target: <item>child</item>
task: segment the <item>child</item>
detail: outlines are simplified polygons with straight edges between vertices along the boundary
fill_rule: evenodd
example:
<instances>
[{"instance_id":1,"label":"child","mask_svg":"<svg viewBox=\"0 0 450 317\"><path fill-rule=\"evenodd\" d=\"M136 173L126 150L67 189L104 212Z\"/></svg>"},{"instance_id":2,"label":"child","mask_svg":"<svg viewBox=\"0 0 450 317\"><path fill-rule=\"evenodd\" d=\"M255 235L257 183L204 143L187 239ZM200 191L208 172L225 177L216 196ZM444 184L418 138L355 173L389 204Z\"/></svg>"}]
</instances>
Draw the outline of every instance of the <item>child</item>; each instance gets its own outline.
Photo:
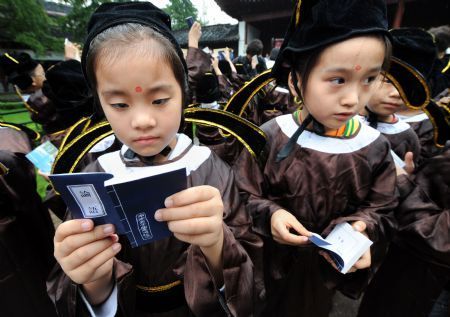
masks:
<instances>
[{"instance_id":1,"label":"child","mask_svg":"<svg viewBox=\"0 0 450 317\"><path fill-rule=\"evenodd\" d=\"M395 112L400 110L404 105L399 93L395 87L387 77L380 76L377 84L378 88L374 92L367 105L364 112L365 116L365 122L382 133L389 141L392 149L400 158L406 160L411 159L405 157L408 152L412 152L412 159L416 160L416 164L420 153L420 143L416 134L409 124L396 117Z\"/></svg>"},{"instance_id":2,"label":"child","mask_svg":"<svg viewBox=\"0 0 450 317\"><path fill-rule=\"evenodd\" d=\"M385 260L367 289L361 302L358 316L364 317L373 316L429 316L433 306L450 278L450 257L449 230L450 202L448 192L450 177L449 148L441 154L433 156L418 168L415 173L414 183L404 172L399 174L397 181L399 196L399 205L395 212L398 225L398 230L391 244ZM395 82L399 83L405 104L412 104L408 97L416 96L416 100L421 100L419 92L430 88L417 69L424 71L427 67L422 66L427 60L425 52L427 47L423 42L429 40L429 33L419 29L395 29L391 31L393 42L393 55L412 66L408 72L401 72L395 73L393 66L389 74Z\"/></svg>"},{"instance_id":3,"label":"child","mask_svg":"<svg viewBox=\"0 0 450 317\"><path fill-rule=\"evenodd\" d=\"M4 69L8 78L8 82L14 85L19 89L20 93L33 93L41 89L45 78L45 72L43 66L32 58L28 53L21 53L17 55L10 55L6 53L0 57L0 63Z\"/></svg>"},{"instance_id":4,"label":"child","mask_svg":"<svg viewBox=\"0 0 450 317\"><path fill-rule=\"evenodd\" d=\"M416 69L424 78L431 96L434 97L436 92L436 87L441 84L435 80L440 77L436 73L436 69L434 66L437 60L437 53L435 44L432 35L424 30L417 28L400 28L391 30L394 42L394 55ZM405 107L397 113L400 119L406 122L411 126L418 136L420 143L420 154L418 158L418 165L423 164L432 157L441 153L443 149L436 146L434 137L435 129L432 122L426 113L421 109L409 109ZM445 80L441 76L439 80Z\"/></svg>"},{"instance_id":5,"label":"child","mask_svg":"<svg viewBox=\"0 0 450 317\"><path fill-rule=\"evenodd\" d=\"M57 316L55 308L47 295L45 282L48 275L55 263L53 256L53 247L52 238L54 234L54 227L48 211L43 205L39 196L36 191L36 178L31 163L20 153L14 153L0 148L0 291L2 295L0 298L1 316Z\"/></svg>"},{"instance_id":6,"label":"child","mask_svg":"<svg viewBox=\"0 0 450 317\"><path fill-rule=\"evenodd\" d=\"M185 163L188 173L188 189L166 198L165 207L154 214L157 221L166 221L174 236L134 249L124 240L116 235L112 225L94 226L91 220L71 220L59 225L55 235L55 256L61 267L54 271L48 284L50 296L55 303L59 314L65 316L85 315L112 316L116 314L130 316L218 316L226 315L247 316L253 315L253 303L260 295L257 290L261 288L260 280L255 281L256 271L246 250L253 256L257 256L262 241L249 232L250 221L241 207L238 193L233 184L233 176L226 164L219 160L208 148L195 146L187 136L177 133L181 125L183 106L186 100L187 70L182 53L171 32L169 16L148 2L102 4L91 18L82 57L83 70L116 136L124 145L121 150L100 156L86 171L106 171L116 176L161 169L176 161Z\"/></svg>"},{"instance_id":7,"label":"child","mask_svg":"<svg viewBox=\"0 0 450 317\"><path fill-rule=\"evenodd\" d=\"M304 108L291 115L283 115L262 125L268 139L266 154L259 164L244 152L236 163L238 187L248 195L247 209L252 214L254 230L265 237L265 275L268 303L264 316L328 316L334 287L356 298L381 262L393 222L392 212L396 205L394 193L396 175L388 141L377 131L360 123L354 116L367 104L375 86L375 81L389 58L389 45L384 1L346 1L344 6L341 1L322 0L318 1L298 1L287 34L272 72L279 82L288 82L292 95L303 99ZM338 272L327 254L320 251L307 241L313 231L326 237L335 225L343 222L351 223L354 229L368 236L375 243L355 264L346 276Z\"/></svg>"}]
</instances>

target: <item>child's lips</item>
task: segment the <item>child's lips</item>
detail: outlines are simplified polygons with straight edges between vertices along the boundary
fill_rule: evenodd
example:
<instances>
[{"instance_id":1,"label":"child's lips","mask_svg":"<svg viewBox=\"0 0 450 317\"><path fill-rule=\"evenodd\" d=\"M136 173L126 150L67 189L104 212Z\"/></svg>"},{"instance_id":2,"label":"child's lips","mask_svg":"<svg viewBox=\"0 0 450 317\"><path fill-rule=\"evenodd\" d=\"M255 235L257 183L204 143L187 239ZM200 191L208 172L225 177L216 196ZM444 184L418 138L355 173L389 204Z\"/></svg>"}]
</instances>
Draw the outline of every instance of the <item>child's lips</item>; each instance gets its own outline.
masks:
<instances>
[{"instance_id":1,"label":"child's lips","mask_svg":"<svg viewBox=\"0 0 450 317\"><path fill-rule=\"evenodd\" d=\"M356 115L356 113L352 112L341 112L343 113L338 113L334 114L334 116L337 120L341 121L345 121Z\"/></svg>"},{"instance_id":2,"label":"child's lips","mask_svg":"<svg viewBox=\"0 0 450 317\"><path fill-rule=\"evenodd\" d=\"M384 106L382 107L389 108L395 109L400 107L400 104L394 103L386 102L382 104Z\"/></svg>"},{"instance_id":3,"label":"child's lips","mask_svg":"<svg viewBox=\"0 0 450 317\"><path fill-rule=\"evenodd\" d=\"M134 140L134 142L143 145L148 145L156 142L159 138L154 136L143 136Z\"/></svg>"}]
</instances>

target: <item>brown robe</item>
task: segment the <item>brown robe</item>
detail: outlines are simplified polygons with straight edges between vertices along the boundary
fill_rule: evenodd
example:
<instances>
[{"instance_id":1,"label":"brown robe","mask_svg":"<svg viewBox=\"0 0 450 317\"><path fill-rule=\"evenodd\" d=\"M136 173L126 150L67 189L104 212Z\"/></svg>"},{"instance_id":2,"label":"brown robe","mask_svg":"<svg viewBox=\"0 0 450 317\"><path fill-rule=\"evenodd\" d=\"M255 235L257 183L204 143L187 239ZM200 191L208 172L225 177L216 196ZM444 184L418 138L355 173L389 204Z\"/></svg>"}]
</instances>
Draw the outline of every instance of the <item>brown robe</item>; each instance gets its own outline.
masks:
<instances>
[{"instance_id":1,"label":"brown robe","mask_svg":"<svg viewBox=\"0 0 450 317\"><path fill-rule=\"evenodd\" d=\"M32 145L30 140L26 133L22 131L17 130L13 128L5 127L0 127L0 150L4 150L9 151L15 153L20 153L25 154L29 153L32 149Z\"/></svg>"},{"instance_id":2,"label":"brown robe","mask_svg":"<svg viewBox=\"0 0 450 317\"><path fill-rule=\"evenodd\" d=\"M204 52L198 48L189 47L186 58L186 63L188 67L188 75L189 87L193 95L192 98L192 102L195 103L196 102L195 91L198 81L207 73L212 71L211 55ZM216 101L221 102L227 102L228 100L236 90L231 81L224 74L217 76L221 98Z\"/></svg>"},{"instance_id":3,"label":"brown robe","mask_svg":"<svg viewBox=\"0 0 450 317\"><path fill-rule=\"evenodd\" d=\"M353 297L358 297L381 262L386 250L386 243L395 224L392 215L397 203L394 193L395 185L395 167L391 157L389 143L378 131L362 124L359 132L350 139L344 139L320 136L309 131L304 131L289 156L279 163L275 162L276 156L299 126L292 115L284 115L268 122L262 126L268 138L265 156L258 163L249 155L243 152L235 165L237 183L243 195L248 195L247 209L253 218L254 230L265 237L265 276L268 304L264 316L328 316L331 307L332 289L337 288L347 295ZM311 244L297 247L282 245L273 241L270 228L271 214L280 209L285 209L294 215L306 229L326 236L336 224L361 220L366 223L368 236L374 243L371 249L372 263L371 268L344 275L338 272L318 254L318 249Z\"/></svg>"},{"instance_id":4,"label":"brown robe","mask_svg":"<svg viewBox=\"0 0 450 317\"><path fill-rule=\"evenodd\" d=\"M162 164L179 163L191 165L198 161L199 165L192 169L188 177L188 186L210 185L220 190L224 204L224 235L223 256L224 296L220 295L218 291L223 285L217 285L209 272L208 266L200 248L180 241L173 236L133 249L129 245L124 237L119 237L123 247L114 264L115 277L118 288L118 316L203 316L226 316L219 299L225 303L233 316L252 316L255 303L264 297L262 275L257 266L261 262L260 255L262 248L262 242L258 236L250 232L251 222L240 201L238 192L234 184L234 176L229 167L207 148L194 146L187 149L180 155ZM61 316L87 316L86 308L82 302L78 293L79 287L68 278L57 265L48 282L48 291ZM153 313L145 312L138 308L146 305L136 297L145 296L155 297L138 290L137 286L146 287L165 286L180 282L187 304L182 304L170 311L162 313ZM108 172L127 171L137 164L143 168L159 168L159 164L149 167L140 161L134 162L126 160L118 151L102 156L85 170L91 172L106 170ZM156 294L156 299L160 295L162 299L159 306L170 305L180 298L167 296L163 292Z\"/></svg>"},{"instance_id":5,"label":"brown robe","mask_svg":"<svg viewBox=\"0 0 450 317\"><path fill-rule=\"evenodd\" d=\"M415 317L428 316L436 300L450 279L450 194L449 190L450 180L450 150L443 154L433 157L425 163L417 173L416 180L417 184L411 181L407 176L403 175L398 178L398 185L400 196L400 204L395 213L399 224L399 229L390 248L385 261L382 265L369 286L362 300L358 317L374 316L404 316Z\"/></svg>"},{"instance_id":6,"label":"brown robe","mask_svg":"<svg viewBox=\"0 0 450 317\"><path fill-rule=\"evenodd\" d=\"M396 123L379 123L377 128L388 140L391 146L391 149L403 160L407 152L412 152L415 163L417 163L420 155L420 143L419 139L417 135L414 131L407 123L400 121ZM396 128L401 125L409 126Z\"/></svg>"},{"instance_id":7,"label":"brown robe","mask_svg":"<svg viewBox=\"0 0 450 317\"><path fill-rule=\"evenodd\" d=\"M35 175L30 162L21 154L13 154L12 152L0 150L0 162L9 169L8 175L0 176L0 310L0 316L17 317L27 316L48 317L56 316L56 312L47 294L45 283L47 276L55 262L53 255L53 242L54 228L48 212L44 207L36 191Z\"/></svg>"},{"instance_id":8,"label":"brown robe","mask_svg":"<svg viewBox=\"0 0 450 317\"><path fill-rule=\"evenodd\" d=\"M434 142L434 128L432 122L426 116L426 114L422 114L407 118L402 118L405 122L409 123L412 128L416 133L419 139L420 143L420 156L418 161L419 165L423 164L432 157L441 153L443 149L436 146Z\"/></svg>"}]
</instances>

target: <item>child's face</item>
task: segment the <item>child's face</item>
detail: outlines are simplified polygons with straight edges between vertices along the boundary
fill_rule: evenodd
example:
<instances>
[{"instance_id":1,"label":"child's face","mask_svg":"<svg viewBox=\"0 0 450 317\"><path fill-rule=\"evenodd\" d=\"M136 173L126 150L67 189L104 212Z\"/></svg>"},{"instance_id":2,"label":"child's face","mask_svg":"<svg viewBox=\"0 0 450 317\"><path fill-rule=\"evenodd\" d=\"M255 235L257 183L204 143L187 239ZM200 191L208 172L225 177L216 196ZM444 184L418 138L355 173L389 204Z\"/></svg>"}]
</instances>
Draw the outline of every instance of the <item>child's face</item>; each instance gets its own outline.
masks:
<instances>
[{"instance_id":1,"label":"child's face","mask_svg":"<svg viewBox=\"0 0 450 317\"><path fill-rule=\"evenodd\" d=\"M385 117L389 116L400 110L404 104L397 90L393 84L386 78L380 76L376 83L374 92L367 105L370 110L380 116Z\"/></svg>"},{"instance_id":2,"label":"child's face","mask_svg":"<svg viewBox=\"0 0 450 317\"><path fill-rule=\"evenodd\" d=\"M176 135L181 121L182 101L182 93L181 88L177 81L169 64L156 54L149 57L131 53L127 51L108 63L103 63L99 59L95 72L97 83L97 92L105 115L118 139L138 154L142 156L152 156L158 154L169 144L173 149L176 143Z\"/></svg>"},{"instance_id":3,"label":"child's face","mask_svg":"<svg viewBox=\"0 0 450 317\"><path fill-rule=\"evenodd\" d=\"M373 91L375 81L380 74L385 54L384 42L376 38L363 36L346 40L330 46L323 50L311 72L306 87L303 92L306 113L311 113L317 121L323 124L326 129L338 129L360 111L367 103Z\"/></svg>"}]
</instances>

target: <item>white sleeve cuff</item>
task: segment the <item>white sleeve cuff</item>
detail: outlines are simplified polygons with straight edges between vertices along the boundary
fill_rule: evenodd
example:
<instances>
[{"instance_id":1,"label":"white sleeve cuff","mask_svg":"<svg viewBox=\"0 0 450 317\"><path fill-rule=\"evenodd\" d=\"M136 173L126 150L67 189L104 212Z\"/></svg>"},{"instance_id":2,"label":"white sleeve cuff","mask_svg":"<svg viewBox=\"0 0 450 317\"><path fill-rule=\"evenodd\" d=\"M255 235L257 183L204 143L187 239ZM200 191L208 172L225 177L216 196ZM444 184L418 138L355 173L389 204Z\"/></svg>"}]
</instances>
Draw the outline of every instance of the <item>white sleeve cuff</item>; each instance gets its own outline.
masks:
<instances>
[{"instance_id":1,"label":"white sleeve cuff","mask_svg":"<svg viewBox=\"0 0 450 317\"><path fill-rule=\"evenodd\" d=\"M117 285L114 285L113 291L111 293L108 299L102 304L98 306L94 307L90 304L80 288L79 289L79 293L89 312L92 317L112 317L116 315L118 303L117 296L118 289L117 291Z\"/></svg>"}]
</instances>

